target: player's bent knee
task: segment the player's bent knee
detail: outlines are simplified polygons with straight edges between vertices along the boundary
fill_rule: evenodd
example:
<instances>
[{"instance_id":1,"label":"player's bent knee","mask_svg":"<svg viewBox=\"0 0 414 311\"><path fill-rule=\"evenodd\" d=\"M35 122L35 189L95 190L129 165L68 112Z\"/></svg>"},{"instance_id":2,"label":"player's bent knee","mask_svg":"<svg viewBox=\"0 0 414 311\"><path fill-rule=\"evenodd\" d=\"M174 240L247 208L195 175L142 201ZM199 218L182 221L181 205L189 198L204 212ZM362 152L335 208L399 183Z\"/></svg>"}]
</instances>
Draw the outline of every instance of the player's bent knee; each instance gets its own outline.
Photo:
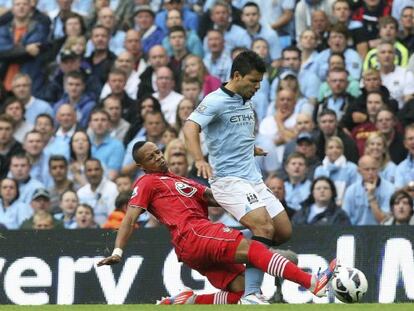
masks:
<instances>
[{"instance_id":1,"label":"player's bent knee","mask_svg":"<svg viewBox=\"0 0 414 311\"><path fill-rule=\"evenodd\" d=\"M250 229L252 232L254 236L258 236L270 239L271 240L273 239L275 232L273 225L270 223L259 223L261 224L256 224L251 228Z\"/></svg>"}]
</instances>

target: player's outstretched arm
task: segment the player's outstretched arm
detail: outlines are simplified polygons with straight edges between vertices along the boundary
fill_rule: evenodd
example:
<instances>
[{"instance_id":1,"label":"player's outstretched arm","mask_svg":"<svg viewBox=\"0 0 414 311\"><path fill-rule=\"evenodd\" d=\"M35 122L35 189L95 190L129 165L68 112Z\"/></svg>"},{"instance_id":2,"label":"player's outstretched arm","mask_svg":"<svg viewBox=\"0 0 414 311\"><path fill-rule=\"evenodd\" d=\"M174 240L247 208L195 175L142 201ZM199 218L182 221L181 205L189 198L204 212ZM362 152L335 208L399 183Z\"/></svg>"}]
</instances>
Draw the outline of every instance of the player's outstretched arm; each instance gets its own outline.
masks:
<instances>
[{"instance_id":1,"label":"player's outstretched arm","mask_svg":"<svg viewBox=\"0 0 414 311\"><path fill-rule=\"evenodd\" d=\"M125 216L118 231L115 243L115 247L114 251L111 256L104 259L97 264L98 266L107 265L111 265L119 263L121 261L123 249L126 245L131 235L134 230L137 219L143 211L143 209L136 206L129 205Z\"/></svg>"},{"instance_id":2,"label":"player's outstretched arm","mask_svg":"<svg viewBox=\"0 0 414 311\"><path fill-rule=\"evenodd\" d=\"M191 120L187 120L184 125L183 130L185 138L185 142L188 150L193 157L194 158L198 176L202 176L203 178L208 179L212 176L212 169L208 162L205 161L202 153L200 139L200 135L199 133L201 129L200 125L195 122Z\"/></svg>"}]
</instances>

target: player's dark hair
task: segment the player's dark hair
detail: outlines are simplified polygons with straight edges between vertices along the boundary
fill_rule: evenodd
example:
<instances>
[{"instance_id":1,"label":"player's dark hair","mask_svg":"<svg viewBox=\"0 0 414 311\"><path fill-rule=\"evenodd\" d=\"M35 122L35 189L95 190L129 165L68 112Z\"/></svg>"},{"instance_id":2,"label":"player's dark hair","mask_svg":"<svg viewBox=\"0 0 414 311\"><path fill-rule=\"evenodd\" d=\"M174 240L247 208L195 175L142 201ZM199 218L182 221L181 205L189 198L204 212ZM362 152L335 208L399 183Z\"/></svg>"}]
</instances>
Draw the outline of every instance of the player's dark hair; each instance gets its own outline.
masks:
<instances>
[{"instance_id":1,"label":"player's dark hair","mask_svg":"<svg viewBox=\"0 0 414 311\"><path fill-rule=\"evenodd\" d=\"M260 73L266 73L266 67L265 63L260 56L256 53L252 51L248 50L249 51L244 51L239 54L234 60L231 69L231 78L233 78L236 71L243 77L248 74L254 70L258 71Z\"/></svg>"},{"instance_id":2,"label":"player's dark hair","mask_svg":"<svg viewBox=\"0 0 414 311\"><path fill-rule=\"evenodd\" d=\"M139 159L137 155L138 151L145 145L146 141L139 141L134 144L132 152L132 156L135 162L138 164L140 163Z\"/></svg>"}]
</instances>

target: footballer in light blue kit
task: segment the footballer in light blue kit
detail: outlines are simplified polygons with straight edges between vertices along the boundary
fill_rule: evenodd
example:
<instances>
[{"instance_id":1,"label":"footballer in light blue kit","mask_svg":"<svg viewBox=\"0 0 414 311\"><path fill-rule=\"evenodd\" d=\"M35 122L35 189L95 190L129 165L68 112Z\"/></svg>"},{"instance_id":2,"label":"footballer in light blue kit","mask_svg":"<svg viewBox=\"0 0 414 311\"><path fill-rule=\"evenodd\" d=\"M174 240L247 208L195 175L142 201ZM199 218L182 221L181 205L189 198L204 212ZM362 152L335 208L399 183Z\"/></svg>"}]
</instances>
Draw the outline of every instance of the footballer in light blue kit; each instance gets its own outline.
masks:
<instances>
[{"instance_id":1,"label":"footballer in light blue kit","mask_svg":"<svg viewBox=\"0 0 414 311\"><path fill-rule=\"evenodd\" d=\"M195 160L195 165L199 175L209 179L214 198L222 207L253 233L252 239L259 241L268 246L282 243L289 239L292 231L291 224L281 203L266 186L262 180L262 176L255 163L254 155L265 156L266 152L255 145L255 117L251 99L258 89L266 68L261 58L254 51L244 51L235 58L232 65L230 81L217 90L209 94L189 117L184 126L184 134L188 148ZM263 278L263 273L253 268L247 268L244 301L248 303L267 304L260 293L260 288ZM201 150L199 136L202 129L209 153L209 164L204 160Z\"/></svg>"}]
</instances>

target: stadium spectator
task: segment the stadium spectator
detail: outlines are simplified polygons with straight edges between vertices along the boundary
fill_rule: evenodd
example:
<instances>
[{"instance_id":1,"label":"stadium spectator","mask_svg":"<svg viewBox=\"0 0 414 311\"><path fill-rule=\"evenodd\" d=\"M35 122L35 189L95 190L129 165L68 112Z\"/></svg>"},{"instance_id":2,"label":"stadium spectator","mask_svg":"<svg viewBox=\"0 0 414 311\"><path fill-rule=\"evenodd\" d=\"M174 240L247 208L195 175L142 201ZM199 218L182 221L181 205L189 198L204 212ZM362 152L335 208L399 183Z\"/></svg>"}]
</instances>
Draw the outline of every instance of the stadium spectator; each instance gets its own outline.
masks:
<instances>
[{"instance_id":1,"label":"stadium spectator","mask_svg":"<svg viewBox=\"0 0 414 311\"><path fill-rule=\"evenodd\" d=\"M28 123L24 119L24 106L21 101L14 97L10 97L6 99L6 100L2 108L3 108L4 113L12 118L14 123L13 132L13 136L19 143L23 143L24 138L27 133L33 129L33 124Z\"/></svg>"},{"instance_id":2,"label":"stadium spectator","mask_svg":"<svg viewBox=\"0 0 414 311\"><path fill-rule=\"evenodd\" d=\"M301 208L300 204L308 198L310 189L311 181L306 178L307 170L307 161L304 155L300 153L295 152L290 155L289 156L284 164L287 175L287 179L284 183L286 193L285 198L288 206L296 211L297 211Z\"/></svg>"},{"instance_id":3,"label":"stadium spectator","mask_svg":"<svg viewBox=\"0 0 414 311\"><path fill-rule=\"evenodd\" d=\"M92 145L88 136L87 133L81 130L77 130L72 136L70 142L70 151L69 172L68 176L74 183L75 189L79 189L81 187L86 185L87 183L85 172L85 162L91 158L91 151Z\"/></svg>"},{"instance_id":4,"label":"stadium spectator","mask_svg":"<svg viewBox=\"0 0 414 311\"><path fill-rule=\"evenodd\" d=\"M300 39L297 46L300 50L301 62L300 70L309 70L312 66L319 52L316 50L317 44L317 34L311 29L305 29L300 36Z\"/></svg>"},{"instance_id":5,"label":"stadium spectator","mask_svg":"<svg viewBox=\"0 0 414 311\"><path fill-rule=\"evenodd\" d=\"M31 165L30 172L31 177L39 181L47 187L49 184L49 180L50 176L49 173L48 162L49 156L44 152L45 144L43 140L43 136L39 131L33 130L26 134L24 140L23 144L23 148L30 161Z\"/></svg>"},{"instance_id":6,"label":"stadium spectator","mask_svg":"<svg viewBox=\"0 0 414 311\"><path fill-rule=\"evenodd\" d=\"M391 161L390 156L388 150L387 141L384 135L378 132L374 132L368 135L365 145L365 149L364 154L370 155L380 163L380 169L379 173L380 177L394 184L395 180L396 165Z\"/></svg>"},{"instance_id":7,"label":"stadium spectator","mask_svg":"<svg viewBox=\"0 0 414 311\"><path fill-rule=\"evenodd\" d=\"M185 99L190 100L190 102L196 105L198 105L201 101L203 97L202 90L202 85L197 78L185 78L181 83L181 92Z\"/></svg>"},{"instance_id":8,"label":"stadium spectator","mask_svg":"<svg viewBox=\"0 0 414 311\"><path fill-rule=\"evenodd\" d=\"M323 177L317 177L311 184L309 197L301 205L301 209L296 212L292 219L292 223L298 225L308 224L315 225L349 225L351 224L346 212L339 207L336 202L336 189L334 183L327 177L321 176Z\"/></svg>"},{"instance_id":9,"label":"stadium spectator","mask_svg":"<svg viewBox=\"0 0 414 311\"><path fill-rule=\"evenodd\" d=\"M134 8L133 23L134 23L133 28L140 33L142 46L142 50L146 55L153 46L161 44L164 34L161 28L158 27L155 23L155 13L148 4L142 4L144 5L139 5Z\"/></svg>"},{"instance_id":10,"label":"stadium spectator","mask_svg":"<svg viewBox=\"0 0 414 311\"><path fill-rule=\"evenodd\" d=\"M105 27L101 25L97 25L92 28L91 33L91 41L93 45L94 50L90 56L85 59L91 68L91 75L93 76L100 82L99 86L100 90L105 83L108 77L109 72L115 61L116 55L109 50L109 43L110 35L109 30Z\"/></svg>"},{"instance_id":11,"label":"stadium spectator","mask_svg":"<svg viewBox=\"0 0 414 311\"><path fill-rule=\"evenodd\" d=\"M295 210L289 207L285 199L286 192L285 189L284 180L276 175L270 175L266 178L265 182L266 186L270 189L275 196L281 203L284 207L289 217L289 219L291 219L295 212Z\"/></svg>"},{"instance_id":12,"label":"stadium spectator","mask_svg":"<svg viewBox=\"0 0 414 311\"><path fill-rule=\"evenodd\" d=\"M205 41L207 42L206 54L205 54L203 61L209 73L214 76L218 78L223 82L227 82L230 77L230 73L232 60L229 52L225 50L225 44L224 37L221 31L214 29L208 31Z\"/></svg>"},{"instance_id":13,"label":"stadium spectator","mask_svg":"<svg viewBox=\"0 0 414 311\"><path fill-rule=\"evenodd\" d=\"M325 109L319 114L318 119L318 126L319 130L317 132L317 153L319 156L320 160L323 160L325 156L325 146L327 139L333 136L338 136L342 140L344 147L344 155L347 160L357 163L359 158L357 146L350 136L345 133L343 129L339 127L336 112L330 109Z\"/></svg>"},{"instance_id":14,"label":"stadium spectator","mask_svg":"<svg viewBox=\"0 0 414 311\"><path fill-rule=\"evenodd\" d=\"M118 194L115 183L104 177L104 172L101 163L98 159L91 158L91 159L86 160L85 167L85 172L88 183L77 191L78 198L81 204L85 203L93 207L94 217L95 222L100 225L104 223L109 215L115 209L115 199ZM77 214L75 218L79 218ZM77 221L79 225L78 219Z\"/></svg>"},{"instance_id":15,"label":"stadium spectator","mask_svg":"<svg viewBox=\"0 0 414 311\"><path fill-rule=\"evenodd\" d=\"M171 154L168 160L168 163L170 171L178 176L187 177L189 165L188 166L187 155L184 153L180 153L176 152Z\"/></svg>"},{"instance_id":16,"label":"stadium spectator","mask_svg":"<svg viewBox=\"0 0 414 311\"><path fill-rule=\"evenodd\" d=\"M413 53L414 51L414 23L413 19L414 13L414 7L412 6L405 6L401 12L401 14L399 18L400 24L400 30L398 34L398 38L401 43L406 47L408 48L409 55ZM393 5L393 9L396 5L396 1L394 1Z\"/></svg>"},{"instance_id":17,"label":"stadium spectator","mask_svg":"<svg viewBox=\"0 0 414 311\"><path fill-rule=\"evenodd\" d=\"M352 225L377 225L384 221L388 215L390 210L389 201L395 189L394 185L386 180L380 177L379 172L380 163L372 157L364 154L359 160L358 165L358 170L363 179L359 179L346 189L343 202L343 208L348 215Z\"/></svg>"},{"instance_id":18,"label":"stadium spectator","mask_svg":"<svg viewBox=\"0 0 414 311\"><path fill-rule=\"evenodd\" d=\"M135 101L137 96L138 86L140 82L139 73L133 69L133 55L127 51L123 51L118 55L114 65L115 67L124 71L127 79L123 89L128 97ZM108 80L103 87L102 91L100 95L100 99L107 97L110 93L119 95L123 97L124 93L117 88L112 82L110 85L111 78L111 74L117 72L112 69L109 74Z\"/></svg>"},{"instance_id":19,"label":"stadium spectator","mask_svg":"<svg viewBox=\"0 0 414 311\"><path fill-rule=\"evenodd\" d=\"M36 211L33 217L33 222L32 229L37 230L47 230L54 229L55 227L54 220L52 214L47 211L42 210Z\"/></svg>"},{"instance_id":20,"label":"stadium spectator","mask_svg":"<svg viewBox=\"0 0 414 311\"><path fill-rule=\"evenodd\" d=\"M103 109L98 108L93 110L90 117L89 125L90 133L89 137L92 144L92 157L98 159L106 170L106 175L111 181L115 178L121 168L125 150L123 144L115 138L112 138L110 134L110 115Z\"/></svg>"},{"instance_id":21,"label":"stadium spectator","mask_svg":"<svg viewBox=\"0 0 414 311\"><path fill-rule=\"evenodd\" d=\"M398 165L400 163L406 158L407 154L407 150L404 145L403 136L397 129L397 120L394 114L391 110L387 109L381 109L376 116L376 120L375 124L378 131L380 132L386 137L387 145L390 155L392 161Z\"/></svg>"},{"instance_id":22,"label":"stadium spectator","mask_svg":"<svg viewBox=\"0 0 414 311\"><path fill-rule=\"evenodd\" d=\"M56 39L64 37L65 33L64 29L64 25L66 20L71 13L73 13L72 8L73 0L58 0L60 1L56 1L57 7L55 10L51 11L48 12L49 16L50 17L52 21L51 36L52 39Z\"/></svg>"},{"instance_id":23,"label":"stadium spectator","mask_svg":"<svg viewBox=\"0 0 414 311\"><path fill-rule=\"evenodd\" d=\"M130 123L125 120L122 116L122 104L121 100L117 97L113 95L109 95L109 96L105 98L102 102L103 109L109 114L110 118L110 128L109 132L111 137L123 142L126 134L130 127Z\"/></svg>"},{"instance_id":24,"label":"stadium spectator","mask_svg":"<svg viewBox=\"0 0 414 311\"><path fill-rule=\"evenodd\" d=\"M325 152L326 156L323 160L321 165L316 168L314 176L316 178L323 176L327 177L334 182L336 190L336 202L338 206L342 206L342 202L345 191L358 177L358 166L352 162L348 161L344 154L344 145L341 139L335 135L326 140Z\"/></svg>"},{"instance_id":25,"label":"stadium spectator","mask_svg":"<svg viewBox=\"0 0 414 311\"><path fill-rule=\"evenodd\" d=\"M48 191L44 188L38 188L33 194L31 200L29 209L27 209L27 213L25 219L21 225L20 229L32 229L34 222L34 217L38 212L42 211L50 213L51 208L50 201L50 195Z\"/></svg>"},{"instance_id":26,"label":"stadium spectator","mask_svg":"<svg viewBox=\"0 0 414 311\"><path fill-rule=\"evenodd\" d=\"M76 225L73 229L93 229L98 227L97 223L95 221L95 217L94 210L90 205L86 204L79 204L76 209L75 213L75 217Z\"/></svg>"},{"instance_id":27,"label":"stadium spectator","mask_svg":"<svg viewBox=\"0 0 414 311\"><path fill-rule=\"evenodd\" d=\"M16 180L11 178L5 178L0 181L0 224L4 225L8 229L18 229L25 218L30 208L24 203L19 200L18 184Z\"/></svg>"},{"instance_id":28,"label":"stadium spectator","mask_svg":"<svg viewBox=\"0 0 414 311\"><path fill-rule=\"evenodd\" d=\"M9 170L10 160L13 155L20 153L23 151L22 145L14 139L13 135L14 121L10 116L5 114L1 114L0 117L0 178L5 178Z\"/></svg>"},{"instance_id":29,"label":"stadium spectator","mask_svg":"<svg viewBox=\"0 0 414 311\"><path fill-rule=\"evenodd\" d=\"M117 187L117 189L119 193L124 192L132 191L132 184L133 186L132 180L128 175L120 174L115 178L115 180L114 181Z\"/></svg>"},{"instance_id":30,"label":"stadium spectator","mask_svg":"<svg viewBox=\"0 0 414 311\"><path fill-rule=\"evenodd\" d=\"M110 214L109 215L106 221L101 227L104 229L110 229L115 230L119 229L123 220L125 216L129 200L130 200L131 195L131 191L127 191L129 192L123 192L119 193L115 200L115 210ZM134 224L134 228L138 228L138 224Z\"/></svg>"},{"instance_id":31,"label":"stadium spectator","mask_svg":"<svg viewBox=\"0 0 414 311\"><path fill-rule=\"evenodd\" d=\"M382 225L414 225L414 214L413 201L409 194L403 190L399 190L392 195L390 199L390 207L391 213L388 218L383 221Z\"/></svg>"},{"instance_id":32,"label":"stadium spectator","mask_svg":"<svg viewBox=\"0 0 414 311\"><path fill-rule=\"evenodd\" d=\"M195 107L194 103L190 100L184 97L179 103L177 107L175 124L175 128L178 132L178 136L182 139L184 138L182 130L184 123L187 119L191 113L193 111L194 111Z\"/></svg>"},{"instance_id":33,"label":"stadium spectator","mask_svg":"<svg viewBox=\"0 0 414 311\"><path fill-rule=\"evenodd\" d=\"M48 191L50 195L51 207L51 212L54 214L61 212L59 205L62 194L69 190L74 190L74 185L72 181L68 179L68 161L65 157L58 155L52 155L49 159L48 164L51 178L50 179L51 181L48 186Z\"/></svg>"},{"instance_id":34,"label":"stadium spectator","mask_svg":"<svg viewBox=\"0 0 414 311\"><path fill-rule=\"evenodd\" d=\"M44 73L44 67L40 56L41 52L45 50L49 33L49 27L32 16L32 9L30 4L30 0L17 0L13 2L11 11L13 16L12 20L0 26L0 76L3 81L5 89L8 91L12 90L12 82L15 75L20 71L29 75L33 82L32 88L33 94L38 95L41 91L44 81L43 77Z\"/></svg>"},{"instance_id":35,"label":"stadium spectator","mask_svg":"<svg viewBox=\"0 0 414 311\"><path fill-rule=\"evenodd\" d=\"M310 19L310 29L313 30L316 35L316 49L319 53L328 48L328 40L330 28L331 27L329 19L325 11L321 10L316 10L311 12Z\"/></svg>"},{"instance_id":36,"label":"stadium spectator","mask_svg":"<svg viewBox=\"0 0 414 311\"><path fill-rule=\"evenodd\" d=\"M167 35L169 26L168 23L168 17L173 10L179 12L182 17L184 27L189 30L197 31L198 29L199 18L197 14L190 9L185 3L187 1L181 0L164 0L164 9L162 9L156 13L155 21L156 25L162 29L165 35L166 33Z\"/></svg>"},{"instance_id":37,"label":"stadium spectator","mask_svg":"<svg viewBox=\"0 0 414 311\"><path fill-rule=\"evenodd\" d=\"M144 72L147 66L147 65L144 59L141 47L141 37L138 31L137 31L133 29L130 29L126 31L124 46L125 50L130 53L133 57L133 69L137 72L139 77L143 72Z\"/></svg>"},{"instance_id":38,"label":"stadium spectator","mask_svg":"<svg viewBox=\"0 0 414 311\"><path fill-rule=\"evenodd\" d=\"M175 86L173 71L168 67L164 66L157 69L156 72L156 78L157 92L153 93L153 96L158 99L161 105L161 109L167 122L171 125L174 125L175 121L176 112L178 104L183 97L183 95L174 91L174 84Z\"/></svg>"},{"instance_id":39,"label":"stadium spectator","mask_svg":"<svg viewBox=\"0 0 414 311\"><path fill-rule=\"evenodd\" d=\"M137 98L141 98L145 96L150 95L157 91L156 78L156 71L161 67L168 65L169 60L167 52L163 46L159 45L155 45L149 50L148 57L148 62L149 66L144 70L140 76L140 84L138 90Z\"/></svg>"},{"instance_id":40,"label":"stadium spectator","mask_svg":"<svg viewBox=\"0 0 414 311\"><path fill-rule=\"evenodd\" d=\"M172 55L170 55L170 67L173 71L175 76L181 79L175 82L179 84L177 86L179 89L181 81L183 62L185 58L189 53L189 52L186 46L186 33L185 29L181 26L172 26L169 31L168 38L172 51Z\"/></svg>"},{"instance_id":41,"label":"stadium spectator","mask_svg":"<svg viewBox=\"0 0 414 311\"><path fill-rule=\"evenodd\" d=\"M77 114L77 119L80 125L84 128L86 128L91 111L96 104L95 100L87 93L86 86L86 82L82 73L78 71L72 71L65 74L64 81L65 94L63 95L61 99L54 104L54 108L55 114L62 104L68 104L72 106L76 110Z\"/></svg>"},{"instance_id":42,"label":"stadium spectator","mask_svg":"<svg viewBox=\"0 0 414 311\"><path fill-rule=\"evenodd\" d=\"M53 110L50 104L40 99L33 96L31 91L32 85L32 81L29 75L20 73L19 73L14 76L12 83L12 91L15 97L23 103L25 107L25 112L24 117L27 122L34 125L36 117L40 114L45 113L53 116Z\"/></svg>"},{"instance_id":43,"label":"stadium spectator","mask_svg":"<svg viewBox=\"0 0 414 311\"><path fill-rule=\"evenodd\" d=\"M408 150L408 154L407 158L398 165L395 174L395 185L397 189L399 189L408 185L408 183L414 180L413 175L414 177L414 168L412 162L413 162L414 148L414 124L410 124L405 128L404 141L404 147Z\"/></svg>"},{"instance_id":44,"label":"stadium spectator","mask_svg":"<svg viewBox=\"0 0 414 311\"><path fill-rule=\"evenodd\" d=\"M165 33L168 34L171 28L175 26L181 26L185 28L186 36L186 48L190 53L198 56L203 58L204 53L203 46L201 41L197 34L196 29L190 29L183 24L182 16L180 10L172 9L167 12L166 20L166 24L168 29L169 30ZM165 36L162 42L163 47L167 50L167 53L171 56L173 52L171 45L169 41L168 36Z\"/></svg>"},{"instance_id":45,"label":"stadium spectator","mask_svg":"<svg viewBox=\"0 0 414 311\"><path fill-rule=\"evenodd\" d=\"M56 113L57 129L55 133L55 138L61 140L69 145L70 140L73 135L78 128L79 130L79 126L77 122L77 118L75 109L69 104L63 104L58 108Z\"/></svg>"}]
</instances>

